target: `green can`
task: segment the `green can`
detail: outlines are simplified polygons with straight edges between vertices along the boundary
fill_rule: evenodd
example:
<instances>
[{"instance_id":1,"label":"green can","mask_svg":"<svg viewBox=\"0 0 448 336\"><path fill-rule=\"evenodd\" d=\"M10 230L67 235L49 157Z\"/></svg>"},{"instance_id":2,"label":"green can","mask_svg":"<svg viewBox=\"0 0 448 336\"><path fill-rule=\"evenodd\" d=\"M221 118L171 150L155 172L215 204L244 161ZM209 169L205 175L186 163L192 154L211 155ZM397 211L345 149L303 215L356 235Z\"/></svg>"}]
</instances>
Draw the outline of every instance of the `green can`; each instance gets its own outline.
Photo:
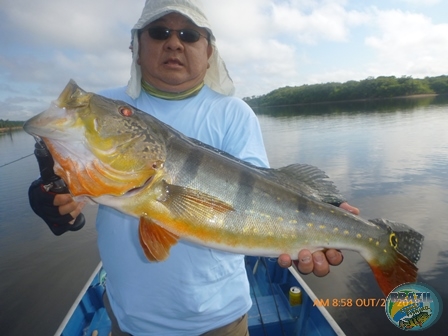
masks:
<instances>
[{"instance_id":1,"label":"green can","mask_svg":"<svg viewBox=\"0 0 448 336\"><path fill-rule=\"evenodd\" d=\"M289 293L289 302L291 306L295 306L303 304L302 303L302 293L300 288L296 286L294 286L290 288Z\"/></svg>"}]
</instances>

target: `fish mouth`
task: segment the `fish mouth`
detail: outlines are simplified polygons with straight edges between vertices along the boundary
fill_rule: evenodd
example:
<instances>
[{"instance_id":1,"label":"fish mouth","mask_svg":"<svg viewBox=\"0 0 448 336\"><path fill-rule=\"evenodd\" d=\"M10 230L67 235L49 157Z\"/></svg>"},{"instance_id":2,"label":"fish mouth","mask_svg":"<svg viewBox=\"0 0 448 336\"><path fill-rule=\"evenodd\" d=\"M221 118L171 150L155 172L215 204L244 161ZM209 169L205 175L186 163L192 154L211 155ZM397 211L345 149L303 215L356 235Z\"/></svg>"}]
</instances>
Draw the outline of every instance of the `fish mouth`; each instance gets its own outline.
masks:
<instances>
[{"instance_id":1,"label":"fish mouth","mask_svg":"<svg viewBox=\"0 0 448 336\"><path fill-rule=\"evenodd\" d=\"M65 139L74 132L72 129L75 122L75 113L64 108L59 107L56 102L52 102L49 108L44 112L37 115L26 121L23 127L26 132L33 136L38 136L42 138L56 139L61 140Z\"/></svg>"},{"instance_id":2,"label":"fish mouth","mask_svg":"<svg viewBox=\"0 0 448 336\"><path fill-rule=\"evenodd\" d=\"M123 196L126 197L132 197L141 192L145 190L149 187L154 179L154 176L156 175L151 175L141 186L133 188L127 191Z\"/></svg>"}]
</instances>

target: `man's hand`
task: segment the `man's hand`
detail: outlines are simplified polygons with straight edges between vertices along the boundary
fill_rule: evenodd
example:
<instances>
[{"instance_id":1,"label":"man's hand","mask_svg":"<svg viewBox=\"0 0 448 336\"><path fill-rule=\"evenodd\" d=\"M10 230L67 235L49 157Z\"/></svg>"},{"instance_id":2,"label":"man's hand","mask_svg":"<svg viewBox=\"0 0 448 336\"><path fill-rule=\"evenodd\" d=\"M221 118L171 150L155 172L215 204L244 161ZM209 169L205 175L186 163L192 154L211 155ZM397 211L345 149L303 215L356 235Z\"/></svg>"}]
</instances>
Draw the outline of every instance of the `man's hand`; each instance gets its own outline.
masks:
<instances>
[{"instance_id":1,"label":"man's hand","mask_svg":"<svg viewBox=\"0 0 448 336\"><path fill-rule=\"evenodd\" d=\"M308 274L312 272L318 277L326 276L330 271L330 265L336 266L342 263L343 259L343 255L339 250L331 249L324 251L317 251L313 253L305 249L299 252L298 259L294 261L299 271L304 274ZM289 255L283 254L278 257L278 262L281 267L286 268L292 265L292 261ZM349 203L344 202L339 207L355 215L359 215L359 209L348 204Z\"/></svg>"},{"instance_id":2,"label":"man's hand","mask_svg":"<svg viewBox=\"0 0 448 336\"><path fill-rule=\"evenodd\" d=\"M70 194L60 194L49 191L48 192L40 178L31 184L28 192L30 205L32 209L37 215L43 219L50 229L55 235L60 235L68 231L76 231L84 227L85 219L81 212L85 204L84 202L75 202Z\"/></svg>"},{"instance_id":3,"label":"man's hand","mask_svg":"<svg viewBox=\"0 0 448 336\"><path fill-rule=\"evenodd\" d=\"M330 265L335 266L339 265L343 259L342 253L339 251L334 249L330 249L325 251L317 251L313 253L306 249L299 251L298 260L293 260L300 272L304 274L308 274L312 272L317 276L321 277L327 275L330 271ZM292 261L288 254L283 254L278 257L278 262L280 266L286 268L292 265Z\"/></svg>"},{"instance_id":4,"label":"man's hand","mask_svg":"<svg viewBox=\"0 0 448 336\"><path fill-rule=\"evenodd\" d=\"M359 215L360 212L359 209L350 205L346 202L339 204L339 207L355 215Z\"/></svg>"},{"instance_id":5,"label":"man's hand","mask_svg":"<svg viewBox=\"0 0 448 336\"><path fill-rule=\"evenodd\" d=\"M85 203L81 202L77 202L73 200L72 196L69 194L57 194L54 199L53 204L53 205L58 207L60 215L64 215L69 214L75 219L69 223L72 224L76 218L81 212L85 204Z\"/></svg>"}]
</instances>

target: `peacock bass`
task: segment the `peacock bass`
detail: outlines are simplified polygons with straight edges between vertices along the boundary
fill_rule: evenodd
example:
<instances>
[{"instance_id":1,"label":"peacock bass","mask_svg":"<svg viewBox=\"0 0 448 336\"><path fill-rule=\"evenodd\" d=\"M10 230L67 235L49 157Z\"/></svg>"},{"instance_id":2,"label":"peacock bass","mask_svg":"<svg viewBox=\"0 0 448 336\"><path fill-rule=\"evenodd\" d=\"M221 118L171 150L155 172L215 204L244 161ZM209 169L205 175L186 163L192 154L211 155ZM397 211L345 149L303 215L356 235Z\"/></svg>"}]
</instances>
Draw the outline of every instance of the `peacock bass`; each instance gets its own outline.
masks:
<instances>
[{"instance_id":1,"label":"peacock bass","mask_svg":"<svg viewBox=\"0 0 448 336\"><path fill-rule=\"evenodd\" d=\"M417 276L416 264L420 257L424 237L406 225L383 219L365 220L329 204L340 199L337 190L322 171L310 165L295 164L279 169L260 168L244 162L226 153L184 135L153 117L121 101L116 101L82 90L74 81L70 81L57 100L45 111L27 121L24 128L28 133L43 140L54 158L56 173L63 178L74 197L86 197L97 203L109 206L140 219L138 228L141 245L149 261L162 261L168 257L171 246L181 239L212 248L247 255L275 257L286 252L294 260L301 249L318 250L330 248L356 250L367 260L385 296L399 284L415 281Z\"/></svg>"}]
</instances>

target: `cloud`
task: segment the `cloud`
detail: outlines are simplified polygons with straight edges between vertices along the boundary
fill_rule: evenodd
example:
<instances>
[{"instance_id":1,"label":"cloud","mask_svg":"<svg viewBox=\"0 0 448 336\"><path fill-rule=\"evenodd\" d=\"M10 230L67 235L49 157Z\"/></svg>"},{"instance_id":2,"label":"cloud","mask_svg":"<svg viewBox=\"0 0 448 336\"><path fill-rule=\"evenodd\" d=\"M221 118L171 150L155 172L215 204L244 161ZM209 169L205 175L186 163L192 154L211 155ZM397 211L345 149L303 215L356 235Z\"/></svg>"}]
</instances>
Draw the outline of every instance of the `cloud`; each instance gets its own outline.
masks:
<instances>
[{"instance_id":1,"label":"cloud","mask_svg":"<svg viewBox=\"0 0 448 336\"><path fill-rule=\"evenodd\" d=\"M99 51L105 47L110 47L118 44L124 40L129 45L130 35L129 31L123 30L122 26L130 27L139 15L144 1L116 1L112 4L107 0L79 0L75 1L63 0L57 1L35 0L16 0L8 3L4 10L9 22L15 29L17 38L24 43L44 46L66 48L74 48L78 50Z\"/></svg>"},{"instance_id":2,"label":"cloud","mask_svg":"<svg viewBox=\"0 0 448 336\"><path fill-rule=\"evenodd\" d=\"M247 96L265 93L282 86L291 85L298 85L304 82L305 78L301 76L301 69L315 63L314 58L300 48L300 44L315 45L324 41L345 42L349 40L351 27L363 24L368 20L368 15L358 11L344 9L345 1L262 1L251 0L242 2L234 0L229 0L224 7L213 1L206 2L206 12L212 24L220 51L226 62L237 89L237 96Z\"/></svg>"},{"instance_id":3,"label":"cloud","mask_svg":"<svg viewBox=\"0 0 448 336\"><path fill-rule=\"evenodd\" d=\"M442 0L427 0L423 1L419 0L397 0L400 2L411 5L422 6L431 6L436 5L442 2Z\"/></svg>"},{"instance_id":4,"label":"cloud","mask_svg":"<svg viewBox=\"0 0 448 336\"><path fill-rule=\"evenodd\" d=\"M225 61L236 87L236 94L242 97L252 95L256 93L265 93L274 86L283 86L298 77L295 45L276 37L277 33L272 24L272 2L265 0L249 0L244 2L237 0L228 0L225 4L215 1L204 2L207 15L217 38L217 44L222 56Z\"/></svg>"},{"instance_id":5,"label":"cloud","mask_svg":"<svg viewBox=\"0 0 448 336\"><path fill-rule=\"evenodd\" d=\"M447 20L438 14L447 8L444 2L433 0L421 6L409 4L409 0L394 0L386 4L370 1L361 3L347 0L203 0L205 11L213 27L219 49L236 85L236 92L239 97L265 94L279 87L335 81L359 80L372 76L388 75L421 77L448 73L446 58L448 43ZM0 42L2 49L0 56L0 101L7 105L9 110L20 111L20 104L6 100L27 97L30 101L23 100L23 113L38 113L42 108L41 102L54 100L71 77L87 90L92 91L127 84L132 56L129 50L130 30L139 17L145 0L77 0L16 0L0 5ZM0 110L0 118L6 113Z\"/></svg>"},{"instance_id":6,"label":"cloud","mask_svg":"<svg viewBox=\"0 0 448 336\"><path fill-rule=\"evenodd\" d=\"M223 54L224 59L232 61L228 65L229 70L236 87L238 96L248 96L256 92L266 92L268 88L285 86L296 79L299 75L294 46L285 44L273 39L265 40L258 39L247 42L244 46L234 46L224 44L226 50Z\"/></svg>"},{"instance_id":7,"label":"cloud","mask_svg":"<svg viewBox=\"0 0 448 336\"><path fill-rule=\"evenodd\" d=\"M87 89L92 91L125 84L129 77L131 54L128 48L130 41L130 29L139 17L144 4L144 0L117 1L112 4L106 0L79 0L74 2L66 0L14 0L0 7L0 23L2 51L0 58L0 84L9 88L0 92L0 101L3 107L0 116L22 115L18 120L26 119L30 114L35 114L47 107L51 100L55 99L70 78L74 78ZM11 103L12 98L17 103Z\"/></svg>"},{"instance_id":8,"label":"cloud","mask_svg":"<svg viewBox=\"0 0 448 336\"><path fill-rule=\"evenodd\" d=\"M129 71L131 58L129 50L118 51L112 50L104 54L100 54L84 53L80 54L76 53L71 54L56 50L47 54L47 57L41 59L26 55L10 58L0 57L0 68L8 68L8 72L2 75L9 83L10 90L18 92L21 91L17 83L26 83L29 85L37 85L41 87L52 87L55 89L44 92L39 90L38 94L48 93L53 95L60 91L61 87L67 83L70 78L83 82L89 86L89 90L104 88L105 85L124 85L129 77Z\"/></svg>"},{"instance_id":9,"label":"cloud","mask_svg":"<svg viewBox=\"0 0 448 336\"><path fill-rule=\"evenodd\" d=\"M3 101L0 100L0 119L7 120L25 120L31 117L36 114L35 111L36 105L41 111L48 107L49 103L45 101L40 100L36 98L31 98L23 95L21 96L16 96L8 98Z\"/></svg>"},{"instance_id":10,"label":"cloud","mask_svg":"<svg viewBox=\"0 0 448 336\"><path fill-rule=\"evenodd\" d=\"M377 28L377 32L365 38L365 44L373 50L378 55L375 63L371 65L372 72L377 73L401 75L408 74L418 77L432 76L448 73L448 64L445 57L448 53L448 24L434 24L429 17L416 13L407 12L400 10L380 11L376 10L374 24Z\"/></svg>"},{"instance_id":11,"label":"cloud","mask_svg":"<svg viewBox=\"0 0 448 336\"><path fill-rule=\"evenodd\" d=\"M273 6L272 20L278 34L286 34L301 42L309 44L315 44L322 40L343 42L349 40L350 28L365 23L369 18L367 14L354 10L347 10L344 6L345 2L329 1L324 1L320 3L313 1L313 5L308 4L309 9L304 8L296 1L291 2L280 2Z\"/></svg>"}]
</instances>

